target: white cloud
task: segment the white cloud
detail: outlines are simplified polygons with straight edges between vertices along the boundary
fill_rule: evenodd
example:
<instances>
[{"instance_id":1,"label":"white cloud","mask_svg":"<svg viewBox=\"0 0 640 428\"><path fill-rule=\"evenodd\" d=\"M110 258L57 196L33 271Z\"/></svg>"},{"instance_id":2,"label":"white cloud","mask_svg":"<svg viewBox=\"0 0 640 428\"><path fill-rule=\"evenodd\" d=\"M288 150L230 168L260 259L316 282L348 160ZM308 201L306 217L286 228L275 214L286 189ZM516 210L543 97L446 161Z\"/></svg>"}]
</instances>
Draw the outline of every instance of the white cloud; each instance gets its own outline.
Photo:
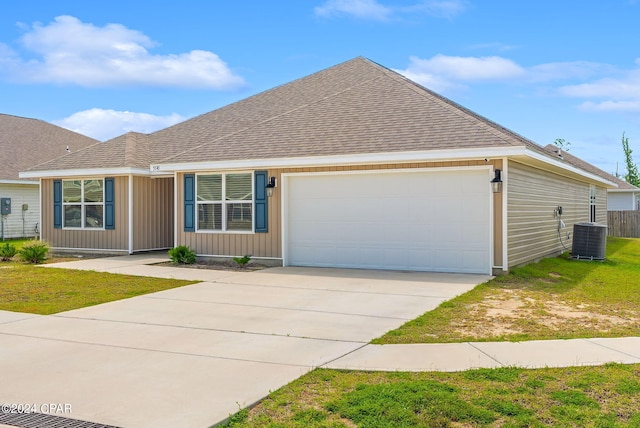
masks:
<instances>
[{"instance_id":1,"label":"white cloud","mask_svg":"<svg viewBox=\"0 0 640 428\"><path fill-rule=\"evenodd\" d=\"M608 77L594 80L590 82L572 85L567 85L560 88L559 93L565 96L585 99L589 100L581 104L582 109L590 111L619 111L636 112L640 110L640 59L636 59L636 68L624 71L615 70L611 73L614 77Z\"/></svg>"},{"instance_id":2,"label":"white cloud","mask_svg":"<svg viewBox=\"0 0 640 428\"><path fill-rule=\"evenodd\" d=\"M615 71L614 67L606 64L583 61L575 61L571 62L563 62L547 63L534 66L528 68L529 80L536 82L559 80L571 80L578 79L582 80L594 77L600 75L614 73Z\"/></svg>"},{"instance_id":3,"label":"white cloud","mask_svg":"<svg viewBox=\"0 0 640 428\"><path fill-rule=\"evenodd\" d=\"M134 131L142 133L150 133L164 128L185 120L185 118L175 113L167 116L157 116L152 114L123 111L117 111L109 109L92 108L92 109L77 112L63 119L53 122L54 124L94 138L103 141L116 137L130 131Z\"/></svg>"},{"instance_id":4,"label":"white cloud","mask_svg":"<svg viewBox=\"0 0 640 428\"><path fill-rule=\"evenodd\" d=\"M412 56L406 69L397 71L409 78L436 91L447 91L464 88L468 84L483 82L506 82L531 84L567 80L585 79L613 72L613 67L603 64L583 61L548 63L525 67L508 58L497 56L478 57L474 56L450 56L439 54L427 59L423 59Z\"/></svg>"},{"instance_id":5,"label":"white cloud","mask_svg":"<svg viewBox=\"0 0 640 428\"><path fill-rule=\"evenodd\" d=\"M379 21L386 21L394 17L398 17L409 14L422 13L436 17L443 18L451 18L463 12L467 7L467 2L464 0L424 0L409 6L390 6L384 5L375 0L327 0L323 5L319 6L314 9L316 16L329 17L351 16L361 19L367 19Z\"/></svg>"},{"instance_id":6,"label":"white cloud","mask_svg":"<svg viewBox=\"0 0 640 428\"><path fill-rule=\"evenodd\" d=\"M417 57L410 57L410 63L406 70L396 70L408 78L439 92L462 87L462 83L477 81L488 81L512 79L525 75L525 70L514 62L508 59L494 56L490 57L466 57L437 55L429 59L421 59Z\"/></svg>"},{"instance_id":7,"label":"white cloud","mask_svg":"<svg viewBox=\"0 0 640 428\"><path fill-rule=\"evenodd\" d=\"M47 25L37 23L30 27L20 40L27 51L35 54L35 59L24 59L0 62L0 69L16 81L47 83L73 84L88 87L125 86L129 85L221 89L232 89L244 85L243 79L232 72L227 65L215 53L199 50L176 54L156 55L148 51L157 44L144 34L119 24L108 24L102 27L82 22L73 16L59 16Z\"/></svg>"}]
</instances>

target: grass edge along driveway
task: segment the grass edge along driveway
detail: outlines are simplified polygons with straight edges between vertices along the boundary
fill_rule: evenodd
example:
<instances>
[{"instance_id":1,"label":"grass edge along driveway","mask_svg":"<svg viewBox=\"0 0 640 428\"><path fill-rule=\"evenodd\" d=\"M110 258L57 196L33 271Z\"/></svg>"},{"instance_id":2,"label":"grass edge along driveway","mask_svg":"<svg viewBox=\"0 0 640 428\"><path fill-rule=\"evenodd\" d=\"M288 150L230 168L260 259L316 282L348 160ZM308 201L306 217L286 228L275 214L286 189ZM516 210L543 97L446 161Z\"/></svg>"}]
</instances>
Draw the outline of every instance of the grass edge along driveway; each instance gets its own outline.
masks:
<instances>
[{"instance_id":1,"label":"grass edge along driveway","mask_svg":"<svg viewBox=\"0 0 640 428\"><path fill-rule=\"evenodd\" d=\"M607 246L607 260L603 262L571 260L567 254L513 269L509 274L497 277L449 301L377 339L371 343L379 344L422 343L443 343L477 341L512 341L635 336L640 335L640 239L609 238Z\"/></svg>"},{"instance_id":2,"label":"grass edge along driveway","mask_svg":"<svg viewBox=\"0 0 640 428\"><path fill-rule=\"evenodd\" d=\"M57 268L45 268L41 266L24 264L15 262L2 262L0 266L0 310L46 315L95 305L192 284L199 281L190 281L133 276L108 273Z\"/></svg>"}]
</instances>

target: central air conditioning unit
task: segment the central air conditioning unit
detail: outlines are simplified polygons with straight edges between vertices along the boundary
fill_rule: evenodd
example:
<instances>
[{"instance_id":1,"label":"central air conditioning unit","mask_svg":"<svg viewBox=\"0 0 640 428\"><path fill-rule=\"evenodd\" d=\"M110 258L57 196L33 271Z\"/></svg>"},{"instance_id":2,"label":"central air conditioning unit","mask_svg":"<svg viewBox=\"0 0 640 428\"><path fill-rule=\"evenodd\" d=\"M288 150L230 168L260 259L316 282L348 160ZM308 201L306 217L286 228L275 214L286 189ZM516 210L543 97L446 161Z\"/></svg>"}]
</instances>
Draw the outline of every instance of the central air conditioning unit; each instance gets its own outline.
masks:
<instances>
[{"instance_id":1,"label":"central air conditioning unit","mask_svg":"<svg viewBox=\"0 0 640 428\"><path fill-rule=\"evenodd\" d=\"M606 253L607 226L598 224L597 223L578 223L574 224L573 240L572 253L572 257L576 259L601 260L605 260Z\"/></svg>"}]
</instances>

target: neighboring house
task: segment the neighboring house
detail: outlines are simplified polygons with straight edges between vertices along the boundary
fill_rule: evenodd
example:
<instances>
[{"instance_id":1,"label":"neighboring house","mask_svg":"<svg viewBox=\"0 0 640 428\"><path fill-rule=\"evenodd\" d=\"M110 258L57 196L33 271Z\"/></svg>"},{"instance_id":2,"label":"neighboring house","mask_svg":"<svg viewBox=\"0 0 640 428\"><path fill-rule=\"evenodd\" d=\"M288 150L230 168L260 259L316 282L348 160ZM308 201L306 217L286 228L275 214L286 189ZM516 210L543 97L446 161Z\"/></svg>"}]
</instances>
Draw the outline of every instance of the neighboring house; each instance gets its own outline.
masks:
<instances>
[{"instance_id":1,"label":"neighboring house","mask_svg":"<svg viewBox=\"0 0 640 428\"><path fill-rule=\"evenodd\" d=\"M43 235L54 247L131 253L187 244L201 256L228 257L249 254L256 258L289 265L480 273L499 272L570 248L572 224L591 220L606 224L606 190L616 185L602 177L562 161L542 147L365 58L357 58L148 135L131 133L34 168L20 176L42 179ZM502 179L502 188L492 193L493 182Z\"/></svg>"},{"instance_id":2,"label":"neighboring house","mask_svg":"<svg viewBox=\"0 0 640 428\"><path fill-rule=\"evenodd\" d=\"M607 191L607 207L608 211L640 210L640 188L636 187L619 178L600 169L562 150L551 144L544 148L558 158L571 164L572 165L599 176L617 185L617 188L609 188Z\"/></svg>"},{"instance_id":3,"label":"neighboring house","mask_svg":"<svg viewBox=\"0 0 640 428\"><path fill-rule=\"evenodd\" d=\"M4 238L33 237L39 235L40 214L39 181L33 179L21 179L18 173L36 165L66 155L68 150L74 152L97 142L90 138L40 120L0 114L0 205L4 206L4 210L0 216L0 235Z\"/></svg>"},{"instance_id":4,"label":"neighboring house","mask_svg":"<svg viewBox=\"0 0 640 428\"><path fill-rule=\"evenodd\" d=\"M632 185L623 180L614 177L612 181L618 185L618 188L614 189L608 189L608 211L615 211L640 210L640 188Z\"/></svg>"}]
</instances>

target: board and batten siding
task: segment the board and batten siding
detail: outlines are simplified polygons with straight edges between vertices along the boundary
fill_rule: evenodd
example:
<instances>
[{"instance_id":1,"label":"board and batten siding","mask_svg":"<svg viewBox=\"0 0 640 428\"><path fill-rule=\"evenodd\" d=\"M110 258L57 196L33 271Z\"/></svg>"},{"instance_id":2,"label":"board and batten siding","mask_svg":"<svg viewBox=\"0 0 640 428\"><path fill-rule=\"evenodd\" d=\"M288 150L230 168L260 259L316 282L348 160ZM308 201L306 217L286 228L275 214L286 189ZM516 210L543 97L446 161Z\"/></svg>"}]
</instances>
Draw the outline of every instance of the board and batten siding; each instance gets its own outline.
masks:
<instances>
[{"instance_id":1,"label":"board and batten siding","mask_svg":"<svg viewBox=\"0 0 640 428\"><path fill-rule=\"evenodd\" d=\"M54 229L53 224L53 179L45 179L41 180L42 190L42 205L47 208L42 210L42 238L54 248L65 249L90 250L128 251L128 176L118 176L114 178L115 212L115 229L111 230L97 229Z\"/></svg>"},{"instance_id":2,"label":"board and batten siding","mask_svg":"<svg viewBox=\"0 0 640 428\"><path fill-rule=\"evenodd\" d=\"M268 233L243 234L233 233L184 232L184 209L184 173L177 174L177 240L175 245L187 245L199 255L222 256L238 256L249 254L255 257L282 259L282 209L281 205L282 189L281 174L286 173L300 173L380 170L418 168L438 168L492 165L496 168L502 168L502 160L493 160L488 163L483 160L472 161L436 162L421 162L400 164L367 165L332 167L315 167L272 169L268 170L268 177L276 177L278 186L273 192L273 196L268 198ZM494 265L502 266L502 194L494 194ZM212 171L212 173L225 172L229 171Z\"/></svg>"},{"instance_id":3,"label":"board and batten siding","mask_svg":"<svg viewBox=\"0 0 640 428\"><path fill-rule=\"evenodd\" d=\"M34 184L0 184L0 198L11 198L11 214L4 216L0 219L3 223L3 238L8 239L27 237L34 237L39 235L40 208L39 197L39 185L36 181ZM24 206L27 210L22 210Z\"/></svg>"},{"instance_id":4,"label":"board and batten siding","mask_svg":"<svg viewBox=\"0 0 640 428\"><path fill-rule=\"evenodd\" d=\"M507 187L507 223L508 263L509 267L520 265L548 256L556 255L571 249L573 234L573 224L581 222L588 222L590 215L590 185L585 183L542 170L513 161L509 161L506 179ZM598 223L606 224L606 189L597 187L596 198L596 215ZM562 220L566 226L558 232L559 217L554 216L554 212L560 205L563 209Z\"/></svg>"},{"instance_id":5,"label":"board and batten siding","mask_svg":"<svg viewBox=\"0 0 640 428\"><path fill-rule=\"evenodd\" d=\"M140 251L171 248L173 246L174 234L173 206L174 202L174 186L172 177L164 178L154 178L135 176L133 183L134 206L133 223L133 251Z\"/></svg>"}]
</instances>

